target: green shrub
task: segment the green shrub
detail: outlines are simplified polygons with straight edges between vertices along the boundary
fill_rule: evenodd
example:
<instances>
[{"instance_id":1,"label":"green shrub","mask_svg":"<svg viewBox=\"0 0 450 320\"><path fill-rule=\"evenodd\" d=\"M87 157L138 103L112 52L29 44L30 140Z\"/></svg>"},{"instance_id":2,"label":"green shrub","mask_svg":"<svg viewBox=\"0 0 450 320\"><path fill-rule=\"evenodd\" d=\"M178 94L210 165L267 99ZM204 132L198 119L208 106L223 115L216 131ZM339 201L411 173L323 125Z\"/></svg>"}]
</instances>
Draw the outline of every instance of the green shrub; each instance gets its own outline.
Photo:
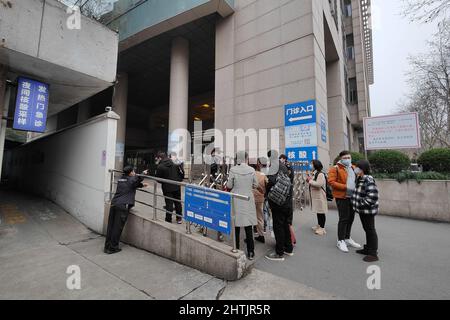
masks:
<instances>
[{"instance_id":1,"label":"green shrub","mask_svg":"<svg viewBox=\"0 0 450 320\"><path fill-rule=\"evenodd\" d=\"M395 179L400 183L404 182L408 180L415 180L419 183L424 180L450 180L450 174L445 174L429 171L431 172L418 172L404 171L399 173L375 173L374 176L377 179Z\"/></svg>"},{"instance_id":2,"label":"green shrub","mask_svg":"<svg viewBox=\"0 0 450 320\"><path fill-rule=\"evenodd\" d=\"M356 152L351 152L352 159L352 163L355 164L360 160L365 159L365 156L363 154ZM333 163L335 166L340 159L339 156L337 156L334 161Z\"/></svg>"},{"instance_id":3,"label":"green shrub","mask_svg":"<svg viewBox=\"0 0 450 320\"><path fill-rule=\"evenodd\" d=\"M393 150L382 150L372 153L369 157L369 161L371 164L373 171L379 173L398 173L404 170L408 170L410 167L410 160L408 156L401 152Z\"/></svg>"},{"instance_id":4,"label":"green shrub","mask_svg":"<svg viewBox=\"0 0 450 320\"><path fill-rule=\"evenodd\" d=\"M450 148L442 148L440 149L433 149L425 152L420 155L418 162L422 167L424 171L432 171L446 173L450 173Z\"/></svg>"}]
</instances>

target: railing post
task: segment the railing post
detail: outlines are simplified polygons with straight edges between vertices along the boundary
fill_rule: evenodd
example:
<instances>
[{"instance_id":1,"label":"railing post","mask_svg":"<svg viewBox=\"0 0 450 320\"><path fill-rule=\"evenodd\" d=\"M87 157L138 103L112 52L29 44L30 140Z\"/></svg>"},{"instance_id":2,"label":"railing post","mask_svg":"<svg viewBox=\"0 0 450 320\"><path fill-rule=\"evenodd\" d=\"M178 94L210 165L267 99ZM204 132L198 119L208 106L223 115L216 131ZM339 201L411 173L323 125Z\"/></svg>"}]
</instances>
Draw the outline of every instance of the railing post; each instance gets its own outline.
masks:
<instances>
[{"instance_id":1,"label":"railing post","mask_svg":"<svg viewBox=\"0 0 450 320\"><path fill-rule=\"evenodd\" d=\"M112 199L113 188L114 182L114 172L113 170L109 171L111 172L110 187L109 200L111 203Z\"/></svg>"},{"instance_id":2,"label":"railing post","mask_svg":"<svg viewBox=\"0 0 450 320\"><path fill-rule=\"evenodd\" d=\"M234 201L234 197L232 196L231 196L231 232L233 247L232 252L234 253L238 253L236 241L236 237L235 218Z\"/></svg>"},{"instance_id":3,"label":"railing post","mask_svg":"<svg viewBox=\"0 0 450 320\"><path fill-rule=\"evenodd\" d=\"M153 188L153 220L156 221L157 219L157 183L158 182L154 181Z\"/></svg>"}]
</instances>

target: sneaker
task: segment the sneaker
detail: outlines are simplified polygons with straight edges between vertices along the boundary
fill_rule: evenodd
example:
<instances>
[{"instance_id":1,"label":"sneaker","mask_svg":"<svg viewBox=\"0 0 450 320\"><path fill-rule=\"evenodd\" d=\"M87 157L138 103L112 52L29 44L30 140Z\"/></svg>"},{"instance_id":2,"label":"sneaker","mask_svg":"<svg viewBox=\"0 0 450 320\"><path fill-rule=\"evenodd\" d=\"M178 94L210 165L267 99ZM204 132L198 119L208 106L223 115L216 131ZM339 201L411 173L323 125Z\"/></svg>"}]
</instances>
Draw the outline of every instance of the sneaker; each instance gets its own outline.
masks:
<instances>
[{"instance_id":1,"label":"sneaker","mask_svg":"<svg viewBox=\"0 0 450 320\"><path fill-rule=\"evenodd\" d=\"M290 257L294 256L294 252L293 251L291 252L284 252L284 255L290 256Z\"/></svg>"},{"instance_id":2,"label":"sneaker","mask_svg":"<svg viewBox=\"0 0 450 320\"><path fill-rule=\"evenodd\" d=\"M321 228L320 225L315 225L317 226L312 227L312 230L315 231Z\"/></svg>"},{"instance_id":3,"label":"sneaker","mask_svg":"<svg viewBox=\"0 0 450 320\"><path fill-rule=\"evenodd\" d=\"M363 258L363 261L371 263L374 262L379 261L379 260L378 256L367 255L367 256Z\"/></svg>"},{"instance_id":4,"label":"sneaker","mask_svg":"<svg viewBox=\"0 0 450 320\"><path fill-rule=\"evenodd\" d=\"M275 261L283 261L286 259L283 256L279 255L275 252L268 254L265 256L268 260Z\"/></svg>"},{"instance_id":5,"label":"sneaker","mask_svg":"<svg viewBox=\"0 0 450 320\"><path fill-rule=\"evenodd\" d=\"M320 228L316 230L315 233L317 235L322 236L326 235L326 230L324 228Z\"/></svg>"},{"instance_id":6,"label":"sneaker","mask_svg":"<svg viewBox=\"0 0 450 320\"><path fill-rule=\"evenodd\" d=\"M342 251L343 252L348 253L349 251L345 241L341 240L343 241L338 241L337 244L338 249Z\"/></svg>"},{"instance_id":7,"label":"sneaker","mask_svg":"<svg viewBox=\"0 0 450 320\"><path fill-rule=\"evenodd\" d=\"M253 252L249 252L248 255L248 259L251 261L255 259L255 253Z\"/></svg>"},{"instance_id":8,"label":"sneaker","mask_svg":"<svg viewBox=\"0 0 450 320\"><path fill-rule=\"evenodd\" d=\"M346 240L345 239L345 243L348 244L346 245L357 249L361 249L362 247L361 245L357 243L351 238Z\"/></svg>"},{"instance_id":9,"label":"sneaker","mask_svg":"<svg viewBox=\"0 0 450 320\"><path fill-rule=\"evenodd\" d=\"M182 219L177 219L177 224L182 224L183 223Z\"/></svg>"}]
</instances>

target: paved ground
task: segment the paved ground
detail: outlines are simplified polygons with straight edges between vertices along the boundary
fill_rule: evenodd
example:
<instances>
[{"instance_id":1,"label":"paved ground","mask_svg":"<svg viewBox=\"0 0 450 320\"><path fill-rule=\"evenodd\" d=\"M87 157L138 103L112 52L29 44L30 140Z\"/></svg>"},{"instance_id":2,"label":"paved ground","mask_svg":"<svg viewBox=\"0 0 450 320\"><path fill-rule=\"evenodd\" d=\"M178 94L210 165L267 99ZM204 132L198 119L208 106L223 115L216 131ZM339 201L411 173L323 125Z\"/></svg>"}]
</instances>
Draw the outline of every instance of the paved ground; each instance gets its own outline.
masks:
<instances>
[{"instance_id":1,"label":"paved ground","mask_svg":"<svg viewBox=\"0 0 450 320\"><path fill-rule=\"evenodd\" d=\"M269 240L267 245L257 244L257 259L251 273L245 278L237 282L228 283L193 269L125 245L121 254L108 256L102 253L103 238L91 232L57 206L45 200L26 195L0 191L0 299L231 299L450 299L450 293L450 225L386 217L377 217L380 242L381 291L369 291L366 286L368 264L362 262L361 257L353 252L348 254L341 253L335 248L336 212L328 215L328 235L322 238L315 236L311 230L315 218L309 213L296 213L295 221L299 243L295 255L284 262L271 262L262 257L273 246L273 240ZM67 268L71 265L79 265L81 270L81 290L70 290L66 288ZM363 242L363 234L360 222L356 221L354 228L354 239Z\"/></svg>"}]
</instances>

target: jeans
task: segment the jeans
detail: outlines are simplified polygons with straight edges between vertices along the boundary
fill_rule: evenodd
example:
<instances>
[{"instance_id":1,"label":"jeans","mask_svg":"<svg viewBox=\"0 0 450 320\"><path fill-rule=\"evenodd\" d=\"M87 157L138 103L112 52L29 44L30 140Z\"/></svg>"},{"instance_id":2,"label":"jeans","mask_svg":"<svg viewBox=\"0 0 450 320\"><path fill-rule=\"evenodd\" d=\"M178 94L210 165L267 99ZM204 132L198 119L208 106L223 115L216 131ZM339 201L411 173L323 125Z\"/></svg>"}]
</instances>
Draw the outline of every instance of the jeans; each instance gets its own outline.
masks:
<instances>
[{"instance_id":1,"label":"jeans","mask_svg":"<svg viewBox=\"0 0 450 320\"><path fill-rule=\"evenodd\" d=\"M128 218L129 210L125 205L120 205L116 206L111 206L110 210L109 215L105 245L105 249L118 249L121 235L124 227Z\"/></svg>"},{"instance_id":2,"label":"jeans","mask_svg":"<svg viewBox=\"0 0 450 320\"><path fill-rule=\"evenodd\" d=\"M245 229L247 248L247 252L250 253L254 253L254 249L253 230L253 226L248 226L243 229ZM235 227L236 249L237 248L239 251L240 247L240 227Z\"/></svg>"},{"instance_id":3,"label":"jeans","mask_svg":"<svg viewBox=\"0 0 450 320\"><path fill-rule=\"evenodd\" d=\"M326 214L320 213L318 213L317 216L318 220L318 224L321 228L325 228L326 220Z\"/></svg>"},{"instance_id":4,"label":"jeans","mask_svg":"<svg viewBox=\"0 0 450 320\"><path fill-rule=\"evenodd\" d=\"M271 203L271 207L273 222L273 230L275 235L276 247L276 252L278 255L282 255L286 252L293 253L293 243L292 245L290 230L288 221L290 213L290 207L281 207Z\"/></svg>"},{"instance_id":5,"label":"jeans","mask_svg":"<svg viewBox=\"0 0 450 320\"><path fill-rule=\"evenodd\" d=\"M350 239L351 235L351 230L355 215L350 199L336 199L338 210L339 215L338 230L338 240L340 241Z\"/></svg>"},{"instance_id":6,"label":"jeans","mask_svg":"<svg viewBox=\"0 0 450 320\"><path fill-rule=\"evenodd\" d=\"M168 222L172 222L172 214L175 207L175 211L177 215L176 220L178 221L182 219L182 207L181 202L176 201L166 198L165 197L166 209L166 219L164 219ZM163 196L168 197L175 199L181 200L181 191L175 191L171 192L165 192Z\"/></svg>"},{"instance_id":7,"label":"jeans","mask_svg":"<svg viewBox=\"0 0 450 320\"><path fill-rule=\"evenodd\" d=\"M364 248L367 252L368 255L377 256L378 252L378 238L377 233L375 227L375 215L360 214L360 218L363 228L366 233L366 244Z\"/></svg>"}]
</instances>

